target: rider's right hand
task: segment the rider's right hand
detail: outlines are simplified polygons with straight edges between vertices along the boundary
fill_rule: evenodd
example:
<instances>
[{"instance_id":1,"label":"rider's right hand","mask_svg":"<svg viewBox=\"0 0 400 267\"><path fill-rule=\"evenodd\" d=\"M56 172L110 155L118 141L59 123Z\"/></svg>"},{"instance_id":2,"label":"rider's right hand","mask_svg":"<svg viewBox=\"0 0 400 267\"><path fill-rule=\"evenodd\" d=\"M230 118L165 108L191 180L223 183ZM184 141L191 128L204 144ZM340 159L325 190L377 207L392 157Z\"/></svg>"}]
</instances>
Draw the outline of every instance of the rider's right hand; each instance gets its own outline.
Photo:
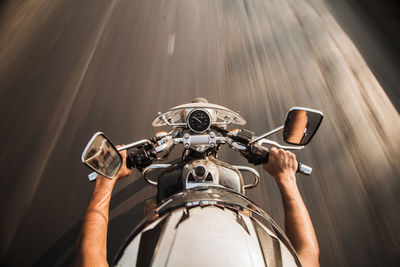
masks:
<instances>
[{"instance_id":1,"label":"rider's right hand","mask_svg":"<svg viewBox=\"0 0 400 267\"><path fill-rule=\"evenodd\" d=\"M278 184L290 181L295 183L296 179L295 176L298 166L297 162L296 157L292 152L286 151L282 149L278 149L274 147L270 149L269 153L268 162L262 166L267 172L275 178Z\"/></svg>"}]
</instances>

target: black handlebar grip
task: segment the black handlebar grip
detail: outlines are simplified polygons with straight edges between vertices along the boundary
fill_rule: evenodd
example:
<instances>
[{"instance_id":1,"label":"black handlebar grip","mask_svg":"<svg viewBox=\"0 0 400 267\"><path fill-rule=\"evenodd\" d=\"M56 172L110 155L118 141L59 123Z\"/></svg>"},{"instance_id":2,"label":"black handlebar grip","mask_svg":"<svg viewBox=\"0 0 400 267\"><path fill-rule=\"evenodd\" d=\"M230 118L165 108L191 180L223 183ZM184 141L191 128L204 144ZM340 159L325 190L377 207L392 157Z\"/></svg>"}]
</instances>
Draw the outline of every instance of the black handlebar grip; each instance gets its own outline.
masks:
<instances>
[{"instance_id":1,"label":"black handlebar grip","mask_svg":"<svg viewBox=\"0 0 400 267\"><path fill-rule=\"evenodd\" d=\"M312 171L312 168L299 162L298 161L298 166L297 173L300 173L308 176L311 175Z\"/></svg>"},{"instance_id":2,"label":"black handlebar grip","mask_svg":"<svg viewBox=\"0 0 400 267\"><path fill-rule=\"evenodd\" d=\"M253 144L248 147L248 151L246 155L245 156L248 160L248 162L252 164L257 165L263 164L268 162L269 150L265 147L255 144Z\"/></svg>"},{"instance_id":3,"label":"black handlebar grip","mask_svg":"<svg viewBox=\"0 0 400 267\"><path fill-rule=\"evenodd\" d=\"M131 153L132 154L128 154L126 158L126 167L129 169L131 169L135 167L133 163L133 154Z\"/></svg>"}]
</instances>

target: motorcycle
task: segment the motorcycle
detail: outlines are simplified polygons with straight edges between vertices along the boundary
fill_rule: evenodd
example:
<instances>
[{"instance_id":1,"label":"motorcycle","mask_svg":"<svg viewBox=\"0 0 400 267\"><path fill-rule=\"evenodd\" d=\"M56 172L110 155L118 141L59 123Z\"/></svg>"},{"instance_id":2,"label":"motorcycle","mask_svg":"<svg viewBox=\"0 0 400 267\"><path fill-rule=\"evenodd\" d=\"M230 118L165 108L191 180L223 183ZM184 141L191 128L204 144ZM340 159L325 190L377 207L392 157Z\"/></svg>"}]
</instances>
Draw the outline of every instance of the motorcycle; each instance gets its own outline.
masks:
<instances>
[{"instance_id":1,"label":"motorcycle","mask_svg":"<svg viewBox=\"0 0 400 267\"><path fill-rule=\"evenodd\" d=\"M216 266L301 266L296 252L287 237L274 220L256 204L245 197L245 191L257 187L261 175L253 168L246 166L233 166L218 159L218 151L224 144L242 155L250 164L259 165L267 162L269 147L273 146L288 150L301 150L310 142L321 124L323 115L320 111L301 107L294 107L290 109L283 125L260 136L255 136L253 132L243 129L227 130L230 124L245 125L246 121L240 114L222 106L209 103L205 99L174 107L158 115L152 123L154 127L166 126L172 128L170 132L163 131L156 133L153 138L141 140L118 148L101 132L94 134L82 154L82 162L96 172L89 175L89 180L94 182L98 173L113 180L123 163L119 150L127 150L126 167L138 169L149 184L157 188L156 198L157 206L135 227L119 250L114 260L115 266ZM178 144L184 146L181 158L167 164L162 163ZM266 138L283 131L283 141L289 145L282 145ZM299 162L297 171L308 176L313 169ZM242 172L248 172L255 179L249 184L244 184Z\"/></svg>"}]
</instances>

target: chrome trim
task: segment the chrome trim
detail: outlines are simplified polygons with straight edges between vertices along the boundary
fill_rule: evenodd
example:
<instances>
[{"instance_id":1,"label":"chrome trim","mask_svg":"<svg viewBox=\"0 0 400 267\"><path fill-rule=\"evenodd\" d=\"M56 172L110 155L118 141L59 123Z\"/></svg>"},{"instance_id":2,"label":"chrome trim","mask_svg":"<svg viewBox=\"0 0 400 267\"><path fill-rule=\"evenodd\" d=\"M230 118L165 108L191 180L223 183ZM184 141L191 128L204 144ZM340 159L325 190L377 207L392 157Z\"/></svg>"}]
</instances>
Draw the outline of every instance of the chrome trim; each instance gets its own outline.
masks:
<instances>
[{"instance_id":1,"label":"chrome trim","mask_svg":"<svg viewBox=\"0 0 400 267\"><path fill-rule=\"evenodd\" d=\"M229 120L217 122L211 123L214 125L227 125L231 124L233 120L231 120L233 119Z\"/></svg>"},{"instance_id":2,"label":"chrome trim","mask_svg":"<svg viewBox=\"0 0 400 267\"><path fill-rule=\"evenodd\" d=\"M157 186L157 182L151 180L146 177L146 174L150 171L156 169L164 169L169 167L173 164L154 164L145 168L142 173L144 177L144 178L150 185Z\"/></svg>"},{"instance_id":3,"label":"chrome trim","mask_svg":"<svg viewBox=\"0 0 400 267\"><path fill-rule=\"evenodd\" d=\"M191 170L187 176L186 180L188 180L189 174L193 174L192 175L196 181L204 181L209 173L209 171L205 165L203 164L197 164L199 165L194 165L193 169ZM195 171L197 167L203 167L205 170L205 174L204 172L203 176L198 176L195 172Z\"/></svg>"},{"instance_id":4,"label":"chrome trim","mask_svg":"<svg viewBox=\"0 0 400 267\"><path fill-rule=\"evenodd\" d=\"M259 145L268 144L275 146L282 149L291 150L301 150L305 148L304 146L290 146L280 145L279 143L266 139L261 139L263 140L259 140L258 143Z\"/></svg>"},{"instance_id":5,"label":"chrome trim","mask_svg":"<svg viewBox=\"0 0 400 267\"><path fill-rule=\"evenodd\" d=\"M236 142L232 142L234 143L231 143L231 146L239 150L245 151L247 148L246 147L241 145Z\"/></svg>"},{"instance_id":6,"label":"chrome trim","mask_svg":"<svg viewBox=\"0 0 400 267\"><path fill-rule=\"evenodd\" d=\"M151 141L147 139L142 139L142 140L126 145L119 148L118 147L118 151L120 151L136 147L147 143L151 143Z\"/></svg>"},{"instance_id":7,"label":"chrome trim","mask_svg":"<svg viewBox=\"0 0 400 267\"><path fill-rule=\"evenodd\" d=\"M225 107L219 105L208 103L188 103L171 108L164 112L163 113L159 112L157 117L153 120L152 124L154 127L166 125L173 126L185 126L187 123L172 123L168 122L164 116L169 114L169 113L181 110L181 111L193 109L207 109L214 110L218 112L226 112L231 116L231 120L227 120L223 119L225 122L214 122L217 126L218 124L223 125L227 125L232 123L245 126L246 122L242 116L237 112L235 112ZM160 123L161 120L164 123Z\"/></svg>"},{"instance_id":8,"label":"chrome trim","mask_svg":"<svg viewBox=\"0 0 400 267\"><path fill-rule=\"evenodd\" d=\"M233 167L240 171L246 171L251 173L255 177L255 181L251 184L247 185L244 185L244 189L251 189L257 186L259 182L260 178L260 174L254 169L250 167L244 166L231 166Z\"/></svg>"},{"instance_id":9,"label":"chrome trim","mask_svg":"<svg viewBox=\"0 0 400 267\"><path fill-rule=\"evenodd\" d=\"M185 126L188 124L186 123L171 123L165 118L165 114L163 114L161 118L162 118L162 120L167 124L165 125L172 126Z\"/></svg>"},{"instance_id":10,"label":"chrome trim","mask_svg":"<svg viewBox=\"0 0 400 267\"><path fill-rule=\"evenodd\" d=\"M101 135L105 136L104 133L100 132L96 132L91 138L87 144L82 154L81 159L82 163L86 164L85 163L85 161L84 156L85 156L88 149L89 149L90 145L94 140L97 136ZM107 137L106 138L107 140Z\"/></svg>"},{"instance_id":11,"label":"chrome trim","mask_svg":"<svg viewBox=\"0 0 400 267\"><path fill-rule=\"evenodd\" d=\"M159 146L155 147L155 150L157 153L161 152L167 148L170 148L174 143L174 142L170 140L165 143Z\"/></svg>"},{"instance_id":12,"label":"chrome trim","mask_svg":"<svg viewBox=\"0 0 400 267\"><path fill-rule=\"evenodd\" d=\"M91 182L96 180L98 176L98 173L97 172L93 172L89 174L88 177L89 181L91 181Z\"/></svg>"},{"instance_id":13,"label":"chrome trim","mask_svg":"<svg viewBox=\"0 0 400 267\"><path fill-rule=\"evenodd\" d=\"M262 135L257 137L250 142L250 144L254 143L264 138L281 131L284 129L284 125L281 126L276 128Z\"/></svg>"},{"instance_id":14,"label":"chrome trim","mask_svg":"<svg viewBox=\"0 0 400 267\"><path fill-rule=\"evenodd\" d=\"M298 172L300 173L308 176L311 175L312 171L312 168L308 166L301 163L298 163Z\"/></svg>"},{"instance_id":15,"label":"chrome trim","mask_svg":"<svg viewBox=\"0 0 400 267\"><path fill-rule=\"evenodd\" d=\"M172 139L175 144L179 143L183 143L185 148L188 148L193 146L202 145L207 145L211 147L215 147L217 143L223 143L227 140L226 139L225 137L219 137L215 135L216 134L212 132L208 135L190 135L186 133L183 138L176 138Z\"/></svg>"},{"instance_id":16,"label":"chrome trim","mask_svg":"<svg viewBox=\"0 0 400 267\"><path fill-rule=\"evenodd\" d=\"M290 111L289 109L288 113L293 110L302 110L312 112L317 113L321 115L323 118L323 113L321 111L309 108L295 106L295 107L290 108Z\"/></svg>"},{"instance_id":17,"label":"chrome trim","mask_svg":"<svg viewBox=\"0 0 400 267\"><path fill-rule=\"evenodd\" d=\"M184 189L188 189L191 188L199 186L197 185L202 185L219 184L219 172L217 166L214 162L207 159L197 159L199 160L194 160L185 164L185 165L182 170L182 177ZM205 168L205 172L204 176L200 177L195 174L195 170L197 166L202 166ZM191 181L191 182L188 181L190 173L193 177L195 181ZM211 175L212 181L206 181L207 175Z\"/></svg>"}]
</instances>

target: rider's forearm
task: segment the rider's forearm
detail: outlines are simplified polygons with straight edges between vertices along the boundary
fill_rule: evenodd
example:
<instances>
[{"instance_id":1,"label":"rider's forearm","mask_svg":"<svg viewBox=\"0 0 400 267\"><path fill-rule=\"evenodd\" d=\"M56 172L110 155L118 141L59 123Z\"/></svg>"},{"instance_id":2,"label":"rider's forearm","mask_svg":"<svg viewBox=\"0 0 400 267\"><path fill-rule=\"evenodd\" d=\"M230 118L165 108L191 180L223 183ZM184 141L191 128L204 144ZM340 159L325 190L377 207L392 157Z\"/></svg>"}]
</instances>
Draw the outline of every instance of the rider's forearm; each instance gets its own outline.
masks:
<instances>
[{"instance_id":1,"label":"rider's forearm","mask_svg":"<svg viewBox=\"0 0 400 267\"><path fill-rule=\"evenodd\" d=\"M286 233L298 254L303 266L319 266L319 249L318 244L312 223L309 215L301 196L297 186L295 177L281 177L281 179L277 179L279 188L280 189L284 205L285 215L285 223Z\"/></svg>"},{"instance_id":2,"label":"rider's forearm","mask_svg":"<svg viewBox=\"0 0 400 267\"><path fill-rule=\"evenodd\" d=\"M76 266L108 266L107 259L107 234L109 210L109 204L115 182L115 180L111 180L99 175L96 181L96 184L85 215L83 219L80 233L78 241Z\"/></svg>"}]
</instances>

